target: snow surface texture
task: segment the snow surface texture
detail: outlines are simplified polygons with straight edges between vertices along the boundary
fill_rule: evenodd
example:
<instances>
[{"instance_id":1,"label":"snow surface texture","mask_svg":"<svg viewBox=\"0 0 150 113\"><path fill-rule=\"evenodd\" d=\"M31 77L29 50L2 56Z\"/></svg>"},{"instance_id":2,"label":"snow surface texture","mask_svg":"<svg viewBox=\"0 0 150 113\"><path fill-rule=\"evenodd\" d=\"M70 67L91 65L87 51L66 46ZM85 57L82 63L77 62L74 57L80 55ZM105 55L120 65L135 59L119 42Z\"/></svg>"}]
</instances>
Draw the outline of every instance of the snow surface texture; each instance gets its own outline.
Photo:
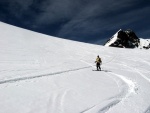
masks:
<instances>
[{"instance_id":1,"label":"snow surface texture","mask_svg":"<svg viewBox=\"0 0 150 113\"><path fill-rule=\"evenodd\" d=\"M52 37L26 30L2 23L0 23L0 87L0 113L150 113L150 50L130 49L112 48L78 42ZM102 71L91 71L96 68L94 62L98 54L101 57L103 62L102 67Z\"/></svg>"}]
</instances>

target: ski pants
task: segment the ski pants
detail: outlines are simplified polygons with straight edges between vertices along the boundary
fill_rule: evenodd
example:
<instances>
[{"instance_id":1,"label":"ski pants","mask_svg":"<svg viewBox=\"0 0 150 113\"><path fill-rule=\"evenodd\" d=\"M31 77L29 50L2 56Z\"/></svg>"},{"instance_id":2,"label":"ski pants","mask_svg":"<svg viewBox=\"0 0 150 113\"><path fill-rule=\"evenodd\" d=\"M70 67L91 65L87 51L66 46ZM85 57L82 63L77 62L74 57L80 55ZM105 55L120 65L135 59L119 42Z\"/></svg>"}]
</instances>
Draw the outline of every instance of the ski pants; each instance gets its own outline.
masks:
<instances>
[{"instance_id":1,"label":"ski pants","mask_svg":"<svg viewBox=\"0 0 150 113\"><path fill-rule=\"evenodd\" d=\"M96 64L97 70L101 70L100 63L98 63Z\"/></svg>"}]
</instances>

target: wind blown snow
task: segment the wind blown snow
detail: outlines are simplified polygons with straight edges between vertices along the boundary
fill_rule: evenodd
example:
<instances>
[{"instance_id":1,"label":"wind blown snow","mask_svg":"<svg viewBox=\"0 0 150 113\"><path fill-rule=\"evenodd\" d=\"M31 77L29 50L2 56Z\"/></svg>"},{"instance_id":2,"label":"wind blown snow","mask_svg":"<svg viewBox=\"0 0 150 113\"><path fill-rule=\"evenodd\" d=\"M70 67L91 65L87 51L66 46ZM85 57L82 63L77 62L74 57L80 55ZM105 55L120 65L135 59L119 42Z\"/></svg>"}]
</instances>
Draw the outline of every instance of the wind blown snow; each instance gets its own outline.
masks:
<instances>
[{"instance_id":1,"label":"wind blown snow","mask_svg":"<svg viewBox=\"0 0 150 113\"><path fill-rule=\"evenodd\" d=\"M4 23L0 22L0 85L0 113L107 113L150 113L150 51L148 50L133 49L113 48L89 44L67 40L45 35L9 25ZM95 61L97 54L102 58L102 71L92 71L96 69L94 61Z\"/></svg>"}]
</instances>

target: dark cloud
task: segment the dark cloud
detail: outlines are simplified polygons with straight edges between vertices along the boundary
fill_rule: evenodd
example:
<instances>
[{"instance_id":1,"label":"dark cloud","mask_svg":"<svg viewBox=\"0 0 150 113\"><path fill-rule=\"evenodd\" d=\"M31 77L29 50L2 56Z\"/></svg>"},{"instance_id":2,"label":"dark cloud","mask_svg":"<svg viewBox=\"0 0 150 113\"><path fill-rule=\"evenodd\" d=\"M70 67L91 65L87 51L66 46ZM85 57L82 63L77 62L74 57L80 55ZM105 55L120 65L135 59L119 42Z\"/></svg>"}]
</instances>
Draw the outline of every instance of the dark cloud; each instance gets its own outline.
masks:
<instances>
[{"instance_id":1,"label":"dark cloud","mask_svg":"<svg viewBox=\"0 0 150 113\"><path fill-rule=\"evenodd\" d=\"M0 0L0 20L4 22L12 24L32 30L39 32L45 33L49 35L58 36L64 38L70 39L87 42L92 42L111 37L119 28L125 29L129 29L128 28L132 29L141 37L145 37L145 38L149 37L148 34L150 34L149 28L150 20L149 22L150 17L149 12L150 8L148 0L142 1L143 0L136 1L138 0L122 0L120 1L114 0L61 0L5 0L4 2Z\"/></svg>"},{"instance_id":2,"label":"dark cloud","mask_svg":"<svg viewBox=\"0 0 150 113\"><path fill-rule=\"evenodd\" d=\"M141 24L145 16L147 19L149 18L148 15L150 7L146 6L147 5L143 2L130 1L117 1L113 0L115 1L106 1L96 2L90 3L83 8L81 12L80 12L71 20L63 26L59 32L59 36L62 36L71 38L75 39L78 37L87 37L91 38L92 41L93 39L93 37L102 37L103 36L112 30L116 31L117 30L121 28L130 28L134 30L139 29L141 29L141 27L146 27L142 25L141 26L136 26L136 24L138 25L139 23ZM149 22L148 19L146 22ZM144 5L143 7L141 6Z\"/></svg>"}]
</instances>

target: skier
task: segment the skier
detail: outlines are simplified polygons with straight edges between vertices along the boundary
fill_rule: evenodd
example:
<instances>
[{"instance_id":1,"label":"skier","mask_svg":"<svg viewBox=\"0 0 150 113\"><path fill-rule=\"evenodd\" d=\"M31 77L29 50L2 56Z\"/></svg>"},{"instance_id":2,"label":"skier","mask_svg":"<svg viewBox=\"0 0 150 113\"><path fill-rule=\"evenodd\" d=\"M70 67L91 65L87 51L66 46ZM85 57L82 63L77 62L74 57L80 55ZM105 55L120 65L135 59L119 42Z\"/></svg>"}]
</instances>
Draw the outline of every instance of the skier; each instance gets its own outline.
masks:
<instances>
[{"instance_id":1,"label":"skier","mask_svg":"<svg viewBox=\"0 0 150 113\"><path fill-rule=\"evenodd\" d=\"M102 62L100 57L98 56L100 55L98 55L95 62L96 63L97 71L101 71L101 67L100 66Z\"/></svg>"}]
</instances>

